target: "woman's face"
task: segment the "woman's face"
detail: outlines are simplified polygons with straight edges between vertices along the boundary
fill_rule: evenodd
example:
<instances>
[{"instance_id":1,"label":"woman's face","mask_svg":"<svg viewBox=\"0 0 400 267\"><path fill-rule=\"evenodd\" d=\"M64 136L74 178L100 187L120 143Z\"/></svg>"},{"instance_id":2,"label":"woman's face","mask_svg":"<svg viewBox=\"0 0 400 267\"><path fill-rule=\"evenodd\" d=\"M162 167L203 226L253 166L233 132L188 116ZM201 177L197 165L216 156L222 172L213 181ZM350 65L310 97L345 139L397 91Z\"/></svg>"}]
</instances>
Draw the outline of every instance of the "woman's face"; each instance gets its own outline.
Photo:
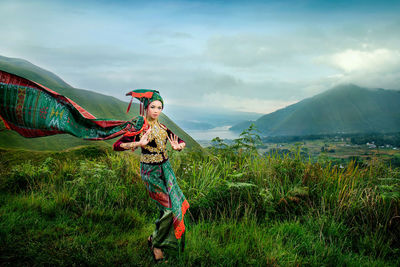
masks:
<instances>
[{"instance_id":1,"label":"woman's face","mask_svg":"<svg viewBox=\"0 0 400 267\"><path fill-rule=\"evenodd\" d=\"M152 102L151 102L148 107L147 110L147 117L150 119L157 119L162 111L162 105L161 101L157 100L156 100Z\"/></svg>"}]
</instances>

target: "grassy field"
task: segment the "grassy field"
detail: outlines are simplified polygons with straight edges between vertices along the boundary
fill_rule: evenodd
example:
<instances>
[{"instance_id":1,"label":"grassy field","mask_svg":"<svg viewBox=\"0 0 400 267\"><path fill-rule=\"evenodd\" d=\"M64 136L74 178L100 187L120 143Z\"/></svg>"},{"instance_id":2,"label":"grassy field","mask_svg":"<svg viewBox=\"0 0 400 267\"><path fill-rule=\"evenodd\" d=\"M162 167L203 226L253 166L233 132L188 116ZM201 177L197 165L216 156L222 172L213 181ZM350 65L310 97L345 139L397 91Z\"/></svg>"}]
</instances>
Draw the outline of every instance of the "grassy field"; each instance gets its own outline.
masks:
<instances>
[{"instance_id":1,"label":"grassy field","mask_svg":"<svg viewBox=\"0 0 400 267\"><path fill-rule=\"evenodd\" d=\"M168 252L168 266L222 266L243 265L266 266L400 266L400 170L388 166L373 156L366 164L359 166L351 162L340 168L324 158L314 161L301 157L301 147L285 155L272 154L267 156L258 155L251 141L238 146L220 143L204 152L170 152L170 159L179 183L191 206L187 218L186 249L184 253ZM0 172L0 260L2 265L16 266L48 265L153 266L152 258L147 246L146 238L152 232L157 214L156 206L150 201L140 176L138 155L128 152L113 152L109 148L88 146L61 152L38 152L18 150L0 150L1 167Z\"/></svg>"}]
</instances>

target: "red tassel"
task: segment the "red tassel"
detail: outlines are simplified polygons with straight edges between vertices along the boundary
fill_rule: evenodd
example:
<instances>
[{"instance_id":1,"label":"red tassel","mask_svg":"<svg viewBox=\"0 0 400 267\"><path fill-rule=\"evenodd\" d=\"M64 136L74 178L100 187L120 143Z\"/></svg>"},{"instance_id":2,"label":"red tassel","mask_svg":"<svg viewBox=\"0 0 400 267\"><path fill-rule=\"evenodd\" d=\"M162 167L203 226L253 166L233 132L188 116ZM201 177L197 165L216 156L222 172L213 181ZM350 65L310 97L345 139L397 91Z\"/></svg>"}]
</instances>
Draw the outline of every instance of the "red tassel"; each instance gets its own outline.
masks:
<instances>
[{"instance_id":1,"label":"red tassel","mask_svg":"<svg viewBox=\"0 0 400 267\"><path fill-rule=\"evenodd\" d=\"M133 101L133 97L134 99L133 95L127 109L127 114L129 112L131 105Z\"/></svg>"}]
</instances>

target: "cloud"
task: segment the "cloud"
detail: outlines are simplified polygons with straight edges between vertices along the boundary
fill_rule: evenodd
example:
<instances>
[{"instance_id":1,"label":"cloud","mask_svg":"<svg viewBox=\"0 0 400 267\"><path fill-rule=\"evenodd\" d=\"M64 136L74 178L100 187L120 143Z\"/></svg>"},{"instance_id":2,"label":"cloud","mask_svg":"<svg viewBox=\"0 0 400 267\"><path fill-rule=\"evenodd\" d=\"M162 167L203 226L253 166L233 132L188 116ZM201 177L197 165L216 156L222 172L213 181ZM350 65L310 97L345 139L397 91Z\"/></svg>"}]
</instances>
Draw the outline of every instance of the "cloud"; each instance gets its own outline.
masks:
<instances>
[{"instance_id":1,"label":"cloud","mask_svg":"<svg viewBox=\"0 0 400 267\"><path fill-rule=\"evenodd\" d=\"M213 93L205 94L202 99L202 103L201 104L209 106L210 108L214 108L236 110L246 112L269 113L292 104L296 103L298 101L286 101L268 100L260 98L255 97L237 96L229 94L225 94L220 92L215 92Z\"/></svg>"},{"instance_id":2,"label":"cloud","mask_svg":"<svg viewBox=\"0 0 400 267\"><path fill-rule=\"evenodd\" d=\"M341 82L351 82L366 86L397 88L400 83L399 49L400 37L397 33L400 25L398 13L389 14L380 12L360 13L358 4L344 13L340 10L326 12L325 5L316 10L309 10L309 6L315 7L314 1L301 3L295 6L290 2L261 3L246 5L238 2L234 5L216 2L158 1L155 9L155 3L94 1L75 4L53 1L0 1L4 24L0 29L1 36L8 36L1 42L0 55L24 58L59 75L71 85L115 96L126 101L125 91L136 88L158 88L170 104L201 107L211 109L221 106L234 110L253 111L265 113L321 92Z\"/></svg>"},{"instance_id":3,"label":"cloud","mask_svg":"<svg viewBox=\"0 0 400 267\"><path fill-rule=\"evenodd\" d=\"M285 67L298 59L308 55L312 55L319 52L319 50L328 48L327 36L323 35L321 37L317 28L314 32L307 29L297 29L295 30L284 30L280 33L241 33L233 35L220 35L210 37L207 43L206 48L204 53L206 58L216 63L230 67L246 69L257 67L261 65L269 67Z\"/></svg>"},{"instance_id":4,"label":"cloud","mask_svg":"<svg viewBox=\"0 0 400 267\"><path fill-rule=\"evenodd\" d=\"M325 62L336 68L342 70L347 73L358 72L371 73L384 72L399 71L400 67L400 51L396 50L392 50L381 48L368 51L365 51L349 49L342 52L336 53L332 55L320 58L320 62Z\"/></svg>"},{"instance_id":5,"label":"cloud","mask_svg":"<svg viewBox=\"0 0 400 267\"><path fill-rule=\"evenodd\" d=\"M367 87L379 88L400 89L400 51L386 48L368 49L370 45L364 45L365 50L348 49L334 54L320 57L315 60L321 64L326 64L342 72L332 76L336 79L336 83L353 83Z\"/></svg>"},{"instance_id":6,"label":"cloud","mask_svg":"<svg viewBox=\"0 0 400 267\"><path fill-rule=\"evenodd\" d=\"M334 52L340 49L357 46L359 42L348 36L354 36L355 31L363 31L358 28L349 32L347 27L345 32L341 27L325 28L321 26L311 25L302 26L302 25L276 30L268 29L272 25L263 25L267 30L259 32L243 32L231 35L219 35L211 36L208 41L204 53L207 59L219 64L226 66L245 69L246 68L251 69L260 65L278 67L286 67L290 65L294 62L303 64L307 63L307 58L316 56L321 54ZM336 41L340 39L340 43Z\"/></svg>"},{"instance_id":7,"label":"cloud","mask_svg":"<svg viewBox=\"0 0 400 267\"><path fill-rule=\"evenodd\" d=\"M216 36L209 39L205 53L208 58L213 61L225 65L237 67L247 67L265 63L276 57L279 51L275 49L273 45L269 42L267 37L263 37L246 35L238 35L234 36Z\"/></svg>"}]
</instances>

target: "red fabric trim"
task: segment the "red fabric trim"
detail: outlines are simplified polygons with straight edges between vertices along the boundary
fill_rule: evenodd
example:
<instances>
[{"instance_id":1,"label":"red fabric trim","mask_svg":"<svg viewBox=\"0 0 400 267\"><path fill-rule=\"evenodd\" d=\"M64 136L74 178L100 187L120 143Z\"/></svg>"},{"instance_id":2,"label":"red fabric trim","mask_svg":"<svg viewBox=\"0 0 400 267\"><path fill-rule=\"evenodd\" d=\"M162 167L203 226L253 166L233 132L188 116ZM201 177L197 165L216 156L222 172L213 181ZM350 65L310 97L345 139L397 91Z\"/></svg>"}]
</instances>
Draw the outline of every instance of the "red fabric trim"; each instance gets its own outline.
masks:
<instances>
[{"instance_id":1,"label":"red fabric trim","mask_svg":"<svg viewBox=\"0 0 400 267\"><path fill-rule=\"evenodd\" d=\"M92 122L104 128L109 127L121 125L127 122L125 121L116 120L114 121L98 120L92 120Z\"/></svg>"},{"instance_id":2,"label":"red fabric trim","mask_svg":"<svg viewBox=\"0 0 400 267\"><path fill-rule=\"evenodd\" d=\"M32 81L31 82L35 85L37 85L34 87L38 87L37 86L41 89L43 89L56 96L61 96L60 94L40 84L36 82Z\"/></svg>"},{"instance_id":3,"label":"red fabric trim","mask_svg":"<svg viewBox=\"0 0 400 267\"><path fill-rule=\"evenodd\" d=\"M139 131L133 132L127 132L123 135L126 136L134 136L140 134L145 128L147 131L148 127L148 123L146 117L144 117L144 123L142 127Z\"/></svg>"},{"instance_id":4,"label":"red fabric trim","mask_svg":"<svg viewBox=\"0 0 400 267\"><path fill-rule=\"evenodd\" d=\"M131 95L132 97L141 98L151 98L153 96L153 92L139 93L135 92L131 92L126 95Z\"/></svg>"},{"instance_id":5,"label":"red fabric trim","mask_svg":"<svg viewBox=\"0 0 400 267\"><path fill-rule=\"evenodd\" d=\"M20 86L28 86L35 87L35 84L31 81L27 79L21 77L7 72L5 71L0 70L0 82L8 84L12 84Z\"/></svg>"},{"instance_id":6,"label":"red fabric trim","mask_svg":"<svg viewBox=\"0 0 400 267\"><path fill-rule=\"evenodd\" d=\"M160 192L152 192L148 191L151 198L159 203L163 206L167 208L171 208L171 202L169 197L168 194L167 194Z\"/></svg>"},{"instance_id":7,"label":"red fabric trim","mask_svg":"<svg viewBox=\"0 0 400 267\"><path fill-rule=\"evenodd\" d=\"M0 117L2 120L6 128L6 129L11 130L11 129L6 120L1 116Z\"/></svg>"},{"instance_id":8,"label":"red fabric trim","mask_svg":"<svg viewBox=\"0 0 400 267\"><path fill-rule=\"evenodd\" d=\"M79 112L82 116L88 119L96 119L96 117L81 107L73 101L66 97L64 97L67 101L71 103Z\"/></svg>"},{"instance_id":9,"label":"red fabric trim","mask_svg":"<svg viewBox=\"0 0 400 267\"><path fill-rule=\"evenodd\" d=\"M182 204L181 210L182 212L182 219L180 220L175 220L174 222L175 236L177 239L181 239L182 236L185 231L184 218L184 216L187 210L190 206L186 198Z\"/></svg>"},{"instance_id":10,"label":"red fabric trim","mask_svg":"<svg viewBox=\"0 0 400 267\"><path fill-rule=\"evenodd\" d=\"M36 129L32 129L20 127L8 122L9 129L13 130L20 134L21 136L29 138L40 137L58 134L66 134L65 132L57 130L52 130Z\"/></svg>"},{"instance_id":11,"label":"red fabric trim","mask_svg":"<svg viewBox=\"0 0 400 267\"><path fill-rule=\"evenodd\" d=\"M91 119L96 119L96 117L81 107L73 101L70 99L61 95L54 91L38 83L24 78L17 75L13 74L0 70L0 82L6 83L7 84L11 84L15 85L32 87L38 89L42 90L47 92L57 99L61 99L73 105L84 118Z\"/></svg>"},{"instance_id":12,"label":"red fabric trim","mask_svg":"<svg viewBox=\"0 0 400 267\"><path fill-rule=\"evenodd\" d=\"M96 120L96 117L87 111L70 99L38 83L24 78L17 75L13 74L0 70L0 82L2 83L14 85L34 88L39 90L39 92L43 91L46 92L56 99L69 103L85 118L90 120L96 124L103 128L117 126L126 123L126 121L114 120L110 121L102 120ZM4 122L6 128L11 129L17 131L21 135L25 137L38 137L52 135L62 133L66 132L56 130L34 129L30 129L15 125L9 122L7 122L2 118L1 118ZM104 140L111 139L124 133L130 130L132 126L128 124L124 129L104 138L100 138L86 139L87 140ZM22 106L24 98L24 92L22 89L18 96L17 118L19 114L18 106ZM139 132L133 133L133 135L140 133L143 129L142 128Z\"/></svg>"}]
</instances>

